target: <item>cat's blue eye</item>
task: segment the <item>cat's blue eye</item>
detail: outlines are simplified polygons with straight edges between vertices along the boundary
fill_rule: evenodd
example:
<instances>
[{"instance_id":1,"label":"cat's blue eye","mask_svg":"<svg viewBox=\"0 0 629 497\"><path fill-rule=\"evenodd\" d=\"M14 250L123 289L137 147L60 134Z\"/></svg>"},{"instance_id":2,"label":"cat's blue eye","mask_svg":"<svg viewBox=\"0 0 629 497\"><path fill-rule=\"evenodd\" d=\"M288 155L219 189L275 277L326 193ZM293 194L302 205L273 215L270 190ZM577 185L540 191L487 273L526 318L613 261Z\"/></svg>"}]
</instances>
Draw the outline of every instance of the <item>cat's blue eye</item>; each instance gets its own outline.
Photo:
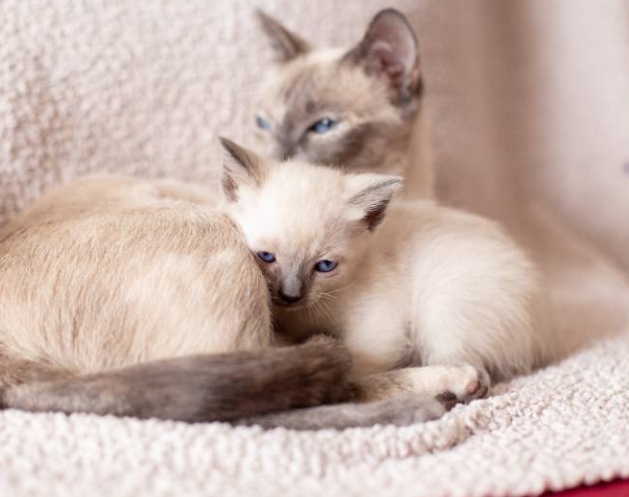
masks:
<instances>
[{"instance_id":1,"label":"cat's blue eye","mask_svg":"<svg viewBox=\"0 0 629 497\"><path fill-rule=\"evenodd\" d=\"M339 122L328 118L325 118L318 121L311 126L310 130L318 134L322 134L326 133L335 127Z\"/></svg>"},{"instance_id":2,"label":"cat's blue eye","mask_svg":"<svg viewBox=\"0 0 629 497\"><path fill-rule=\"evenodd\" d=\"M325 273L333 271L338 265L339 264L335 261L325 260L320 260L315 266L315 270L322 273Z\"/></svg>"},{"instance_id":3,"label":"cat's blue eye","mask_svg":"<svg viewBox=\"0 0 629 497\"><path fill-rule=\"evenodd\" d=\"M260 116L256 116L256 123L259 128L265 130L270 130L271 128L271 123L267 120Z\"/></svg>"},{"instance_id":4,"label":"cat's blue eye","mask_svg":"<svg viewBox=\"0 0 629 497\"><path fill-rule=\"evenodd\" d=\"M272 263L276 261L274 254L265 251L261 251L257 253L258 258L259 258L266 263Z\"/></svg>"}]
</instances>

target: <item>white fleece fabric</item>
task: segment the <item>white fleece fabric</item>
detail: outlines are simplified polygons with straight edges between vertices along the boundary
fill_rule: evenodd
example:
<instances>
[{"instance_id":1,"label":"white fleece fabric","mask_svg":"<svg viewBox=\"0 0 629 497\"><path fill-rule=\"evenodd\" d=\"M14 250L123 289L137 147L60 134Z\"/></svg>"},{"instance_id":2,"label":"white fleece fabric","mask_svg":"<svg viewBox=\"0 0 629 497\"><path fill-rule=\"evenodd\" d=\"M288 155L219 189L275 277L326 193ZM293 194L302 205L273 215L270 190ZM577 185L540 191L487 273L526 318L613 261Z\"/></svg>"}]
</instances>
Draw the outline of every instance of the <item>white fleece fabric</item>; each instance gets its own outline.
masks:
<instances>
[{"instance_id":1,"label":"white fleece fabric","mask_svg":"<svg viewBox=\"0 0 629 497\"><path fill-rule=\"evenodd\" d=\"M491 397L456 408L438 421L401 428L386 427L318 432L267 431L217 424L196 425L81 415L29 414L12 410L0 411L0 497L320 496L526 496L629 475L629 121L628 8L623 0L552 2L494 2L391 0L418 28L427 93L426 106L432 116L440 199L501 220L538 260L548 280L553 325L564 348L560 361L531 375L495 387ZM253 7L262 7L316 43L347 43L358 39L372 14L391 3L380 0L303 2L292 0L231 1L191 0L0 0L0 219L5 221L47 189L85 173L105 170L214 183L218 169L215 134L250 142L254 88L269 60L268 47L253 22Z\"/></svg>"},{"instance_id":2,"label":"white fleece fabric","mask_svg":"<svg viewBox=\"0 0 629 497\"><path fill-rule=\"evenodd\" d=\"M0 489L5 496L177 497L182 496L319 496L323 495L415 497L533 495L545 489L558 489L629 474L629 415L626 386L629 375L629 342L625 340L602 344L527 378L518 379L488 399L457 407L439 421L401 428L385 427L300 433L281 429L265 432L257 428L232 428L224 424L188 425L182 423L132 420L88 415L26 414L14 410L0 413Z\"/></svg>"}]
</instances>

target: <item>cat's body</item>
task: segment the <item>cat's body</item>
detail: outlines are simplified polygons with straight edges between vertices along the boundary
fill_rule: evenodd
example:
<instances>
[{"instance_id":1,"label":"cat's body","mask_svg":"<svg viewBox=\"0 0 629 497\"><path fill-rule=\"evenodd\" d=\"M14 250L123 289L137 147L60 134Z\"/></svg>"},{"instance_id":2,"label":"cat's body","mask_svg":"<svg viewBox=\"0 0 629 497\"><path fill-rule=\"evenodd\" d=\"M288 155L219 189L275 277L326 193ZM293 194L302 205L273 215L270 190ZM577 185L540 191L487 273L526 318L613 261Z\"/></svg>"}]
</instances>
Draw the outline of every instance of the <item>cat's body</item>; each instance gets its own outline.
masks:
<instances>
[{"instance_id":1,"label":"cat's body","mask_svg":"<svg viewBox=\"0 0 629 497\"><path fill-rule=\"evenodd\" d=\"M258 142L268 156L278 159L294 158L305 162L339 166L350 172L366 172L403 175L406 182L402 194L406 198L433 198L434 175L430 144L429 121L424 106L424 85L421 75L417 40L406 18L394 9L388 9L375 16L362 41L351 49L315 48L265 14L259 13L261 25L273 44L277 61L260 84L256 117Z\"/></svg>"},{"instance_id":2,"label":"cat's body","mask_svg":"<svg viewBox=\"0 0 629 497\"><path fill-rule=\"evenodd\" d=\"M478 390L486 391L487 372L496 380L527 372L545 360L551 350L545 319L545 289L533 264L519 247L495 223L471 214L441 207L426 201L396 202L387 207L401 180L395 177L369 174L355 175L292 161L270 164L243 150L237 153L233 172L228 171L228 210L240 226L252 251L257 253L269 279L277 323L286 333L298 333L302 339L323 330L332 330L351 350L357 376L387 371L406 366L425 366L398 370L398 376L409 375L402 383L416 387L421 384L427 394L436 394L453 375L467 374L448 366L467 365L470 371L478 371ZM479 393L470 381L471 393Z\"/></svg>"},{"instance_id":3,"label":"cat's body","mask_svg":"<svg viewBox=\"0 0 629 497\"><path fill-rule=\"evenodd\" d=\"M0 298L3 308L0 318L0 343L29 361L53 355L57 364L82 374L158 359L208 352L229 352L269 346L272 342L269 309L264 297L264 281L239 242L239 234L228 218L208 206L180 201L158 183L105 175L84 179L44 197L3 230L0 248ZM238 285L226 285L217 293L212 285L226 278L234 279ZM242 309L225 305L235 300L246 300L252 305ZM222 312L196 312L204 307Z\"/></svg>"}]
</instances>

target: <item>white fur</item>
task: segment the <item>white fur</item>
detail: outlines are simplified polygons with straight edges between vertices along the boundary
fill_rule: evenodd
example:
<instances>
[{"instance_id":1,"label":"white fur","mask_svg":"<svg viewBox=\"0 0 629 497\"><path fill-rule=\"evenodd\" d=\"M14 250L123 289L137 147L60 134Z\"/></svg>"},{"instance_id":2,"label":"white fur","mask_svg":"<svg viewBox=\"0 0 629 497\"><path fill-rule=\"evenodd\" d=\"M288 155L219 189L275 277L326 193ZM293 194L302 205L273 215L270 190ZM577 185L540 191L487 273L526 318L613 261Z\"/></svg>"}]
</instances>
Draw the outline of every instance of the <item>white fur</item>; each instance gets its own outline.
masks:
<instances>
[{"instance_id":1,"label":"white fur","mask_svg":"<svg viewBox=\"0 0 629 497\"><path fill-rule=\"evenodd\" d=\"M271 165L258 162L256 166L263 168L264 181L257 187L243 185L237 202L228 204L227 208L244 233L248 244L254 252L264 250L276 254L277 262L270 264L260 263L265 270L272 290L277 289L286 273L298 266L309 290L297 306L275 306L277 323L283 331L300 337L325 330L344 338L354 355L357 372L361 374L389 371L401 365L418 366L469 364L480 370L487 370L496 378L504 378L529 371L546 357L545 290L535 266L518 245L495 223L483 218L423 201L394 203L389 206L384 221L372 231L355 223L377 200L388 201L398 185L390 177L378 175L350 175L337 170L294 162ZM322 274L310 269L321 259L337 260L340 266L331 273ZM371 197L362 204L354 202L367 189Z\"/></svg>"}]
</instances>

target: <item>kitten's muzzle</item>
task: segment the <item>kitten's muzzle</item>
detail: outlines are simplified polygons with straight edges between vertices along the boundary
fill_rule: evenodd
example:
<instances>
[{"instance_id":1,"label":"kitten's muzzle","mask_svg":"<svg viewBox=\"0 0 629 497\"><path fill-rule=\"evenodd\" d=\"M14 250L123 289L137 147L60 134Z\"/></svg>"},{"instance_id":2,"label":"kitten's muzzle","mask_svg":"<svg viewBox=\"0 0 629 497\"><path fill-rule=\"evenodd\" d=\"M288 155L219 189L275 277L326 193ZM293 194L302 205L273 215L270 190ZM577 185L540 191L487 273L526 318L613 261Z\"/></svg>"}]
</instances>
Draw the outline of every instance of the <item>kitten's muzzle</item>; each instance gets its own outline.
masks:
<instances>
[{"instance_id":1,"label":"kitten's muzzle","mask_svg":"<svg viewBox=\"0 0 629 497\"><path fill-rule=\"evenodd\" d=\"M281 289L278 293L278 297L281 304L285 305L289 305L294 304L302 300L303 296L302 294L298 294L294 295L286 294Z\"/></svg>"}]
</instances>

